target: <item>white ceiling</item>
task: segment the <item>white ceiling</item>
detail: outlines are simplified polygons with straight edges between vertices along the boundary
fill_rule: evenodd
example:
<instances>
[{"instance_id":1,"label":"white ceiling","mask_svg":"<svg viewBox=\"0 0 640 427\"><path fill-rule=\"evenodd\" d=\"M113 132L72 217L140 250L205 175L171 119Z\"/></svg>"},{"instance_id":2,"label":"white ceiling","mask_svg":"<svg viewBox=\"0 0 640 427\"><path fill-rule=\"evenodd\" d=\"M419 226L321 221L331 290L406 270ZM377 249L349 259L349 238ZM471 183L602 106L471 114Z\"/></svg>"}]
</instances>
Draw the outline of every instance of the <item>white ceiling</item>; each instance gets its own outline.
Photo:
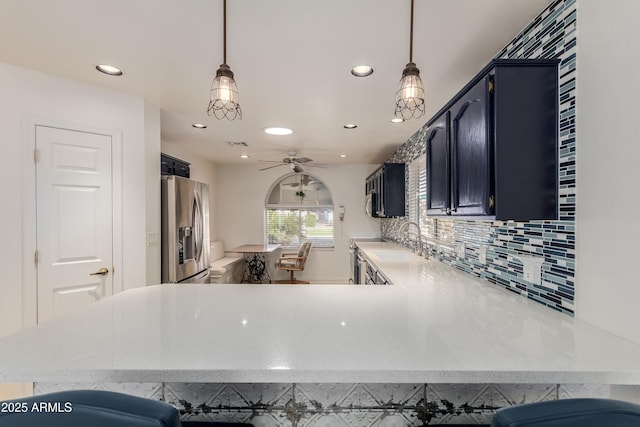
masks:
<instances>
[{"instance_id":1,"label":"white ceiling","mask_svg":"<svg viewBox=\"0 0 640 427\"><path fill-rule=\"evenodd\" d=\"M248 161L281 159L291 149L318 162L379 163L405 141L548 4L550 0L415 0L414 61L418 66L426 89L427 115L399 124L392 124L395 90L409 56L409 22L410 0L228 0L227 61L236 77L244 119L232 121L218 120L206 114L211 81L222 59L222 0L0 0L0 61L142 96L161 108L162 140L177 144L217 163L240 163L243 150L252 157ZM105 62L122 68L125 74L118 78L97 73L94 66ZM277 137L264 134L261 129L270 125L289 126L295 131L291 136ZM375 72L368 78L355 78L349 72L352 66L364 63L374 66ZM247 149L229 146L228 141L247 142ZM192 122L203 122L209 127L200 131L191 127ZM348 131L342 125L351 122L359 127ZM337 154L348 154L348 159L338 159Z\"/></svg>"}]
</instances>

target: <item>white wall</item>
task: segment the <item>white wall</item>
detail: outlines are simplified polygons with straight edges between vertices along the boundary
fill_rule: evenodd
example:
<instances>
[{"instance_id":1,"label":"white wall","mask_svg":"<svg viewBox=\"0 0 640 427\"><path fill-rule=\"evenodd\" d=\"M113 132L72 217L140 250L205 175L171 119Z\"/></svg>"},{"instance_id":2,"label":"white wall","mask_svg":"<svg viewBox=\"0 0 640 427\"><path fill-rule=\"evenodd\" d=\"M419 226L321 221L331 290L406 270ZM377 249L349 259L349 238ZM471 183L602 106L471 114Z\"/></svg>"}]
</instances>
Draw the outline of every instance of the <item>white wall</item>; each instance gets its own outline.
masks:
<instances>
[{"instance_id":1,"label":"white wall","mask_svg":"<svg viewBox=\"0 0 640 427\"><path fill-rule=\"evenodd\" d=\"M640 275L637 269L640 239L640 186L640 144L638 140L638 100L640 96L640 81L637 76L640 65L640 49L635 41L640 39L640 27L636 24L640 12L640 3L636 0L616 0L604 2L592 0L578 0L577 140L577 179L579 190L577 194L577 207L576 316L631 340L640 342Z\"/></svg>"},{"instance_id":2,"label":"white wall","mask_svg":"<svg viewBox=\"0 0 640 427\"><path fill-rule=\"evenodd\" d=\"M208 184L209 188L210 222L210 237L211 241L216 240L216 234L214 213L215 213L217 204L216 185L216 166L215 164L196 155L180 146L179 144L162 141L160 146L163 153L190 163L190 178L200 182Z\"/></svg>"},{"instance_id":3,"label":"white wall","mask_svg":"<svg viewBox=\"0 0 640 427\"><path fill-rule=\"evenodd\" d=\"M145 127L145 142L146 194L146 230L147 236L146 259L146 285L161 284L161 244L160 240L161 234L161 194L159 177L160 173L160 109L154 106L145 100L144 105ZM148 243L150 238L155 238L156 245Z\"/></svg>"},{"instance_id":4,"label":"white wall","mask_svg":"<svg viewBox=\"0 0 640 427\"><path fill-rule=\"evenodd\" d=\"M27 286L35 287L35 275L32 261L36 240L22 236L35 236L35 215L29 180L32 155L29 145L31 140L29 122L38 118L74 126L119 132L122 136L122 270L123 285L125 289L145 285L147 281L145 235L148 230L160 232L157 224L147 223L159 205L152 193L159 193L158 179L153 183L146 169L148 156L158 151L159 142L159 110L140 98L5 64L0 63L0 145L3 165L0 169L3 207L0 211L0 225L2 240L0 253L0 336L19 330L32 319L23 312L23 303L33 308L36 301L26 301L24 294ZM160 162L157 156L153 161Z\"/></svg>"},{"instance_id":5,"label":"white wall","mask_svg":"<svg viewBox=\"0 0 640 427\"><path fill-rule=\"evenodd\" d=\"M348 245L350 236L358 232L380 232L380 220L368 218L364 211L364 180L378 165L331 165L326 169L308 168L307 172L321 179L331 192L335 208L343 204L346 211L345 222L335 221L335 250L313 249L303 272L296 275L297 278L314 281L340 281L348 279L349 275ZM264 239L263 216L266 196L273 183L291 171L286 168L276 168L258 172L259 166L254 164L245 165L218 165L216 176L217 208L215 212L216 238L222 240L227 249L247 243L262 243ZM285 278L286 273L280 272L279 278Z\"/></svg>"}]
</instances>

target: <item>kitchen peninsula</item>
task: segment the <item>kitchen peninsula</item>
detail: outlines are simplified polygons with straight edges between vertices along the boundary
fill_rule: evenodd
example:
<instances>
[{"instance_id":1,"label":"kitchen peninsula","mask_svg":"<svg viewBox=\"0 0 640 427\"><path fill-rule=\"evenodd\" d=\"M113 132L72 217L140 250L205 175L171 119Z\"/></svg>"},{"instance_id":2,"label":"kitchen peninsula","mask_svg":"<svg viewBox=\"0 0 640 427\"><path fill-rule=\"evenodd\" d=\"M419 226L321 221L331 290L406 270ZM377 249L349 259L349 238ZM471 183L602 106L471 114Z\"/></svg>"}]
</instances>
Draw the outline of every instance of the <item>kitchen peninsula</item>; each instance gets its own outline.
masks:
<instances>
[{"instance_id":1,"label":"kitchen peninsula","mask_svg":"<svg viewBox=\"0 0 640 427\"><path fill-rule=\"evenodd\" d=\"M161 285L129 290L67 315L0 340L0 382L124 382L269 383L290 382L337 383L537 383L640 384L640 345L619 337L432 260L425 260L391 243L363 243L361 249L394 284L386 286L312 285Z\"/></svg>"}]
</instances>

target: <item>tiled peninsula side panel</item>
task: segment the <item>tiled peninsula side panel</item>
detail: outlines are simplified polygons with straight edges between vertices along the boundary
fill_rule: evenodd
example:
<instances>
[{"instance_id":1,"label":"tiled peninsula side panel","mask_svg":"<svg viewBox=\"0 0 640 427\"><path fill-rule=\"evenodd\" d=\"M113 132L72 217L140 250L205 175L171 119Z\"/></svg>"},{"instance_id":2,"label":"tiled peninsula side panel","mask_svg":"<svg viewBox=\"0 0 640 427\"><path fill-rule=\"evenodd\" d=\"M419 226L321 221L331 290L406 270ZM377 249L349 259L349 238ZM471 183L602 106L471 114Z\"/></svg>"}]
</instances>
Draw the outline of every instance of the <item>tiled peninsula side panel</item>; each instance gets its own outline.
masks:
<instances>
[{"instance_id":1,"label":"tiled peninsula side panel","mask_svg":"<svg viewBox=\"0 0 640 427\"><path fill-rule=\"evenodd\" d=\"M577 0L557 0L552 3L501 51L497 54L495 58L518 58L522 59L555 58L561 59L559 71L560 80L559 101L559 209L557 221L503 222L437 219L433 228L438 232L436 239L443 239L450 243L433 252L433 256L448 264L519 293L559 311L573 315L574 309L575 242L576 150L575 116ZM386 161L408 163L426 151L426 125L418 131ZM524 280L521 262L513 257L518 254L544 257L541 285L535 285ZM382 234L385 238L402 242L404 237L398 233L399 226L405 219L381 219ZM487 265L479 263L478 255L480 246L486 246ZM467 256L459 257L454 249L464 242Z\"/></svg>"},{"instance_id":2,"label":"tiled peninsula side panel","mask_svg":"<svg viewBox=\"0 0 640 427\"><path fill-rule=\"evenodd\" d=\"M39 383L35 387L35 394L39 394L70 389L98 389L115 391L164 401L173 405L180 410L182 421L244 423L258 427L402 427L436 425L489 425L496 409L524 403L579 397L596 397L607 398L611 396L611 387L606 385L496 384L299 384L292 383L274 384L222 384L188 383L132 384L91 384Z\"/></svg>"}]
</instances>

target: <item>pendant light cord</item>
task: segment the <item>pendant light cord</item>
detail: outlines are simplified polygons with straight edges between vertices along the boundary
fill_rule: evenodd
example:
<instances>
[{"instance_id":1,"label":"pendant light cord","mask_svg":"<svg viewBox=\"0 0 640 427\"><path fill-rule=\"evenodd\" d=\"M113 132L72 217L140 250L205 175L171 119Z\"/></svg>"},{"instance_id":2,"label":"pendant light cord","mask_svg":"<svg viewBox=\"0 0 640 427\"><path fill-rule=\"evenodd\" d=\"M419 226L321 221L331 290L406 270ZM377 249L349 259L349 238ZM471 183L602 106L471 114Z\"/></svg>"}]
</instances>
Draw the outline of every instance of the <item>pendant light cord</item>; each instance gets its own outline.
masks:
<instances>
[{"instance_id":1,"label":"pendant light cord","mask_svg":"<svg viewBox=\"0 0 640 427\"><path fill-rule=\"evenodd\" d=\"M223 63L226 64L226 17L227 1L223 0Z\"/></svg>"},{"instance_id":2,"label":"pendant light cord","mask_svg":"<svg viewBox=\"0 0 640 427\"><path fill-rule=\"evenodd\" d=\"M410 61L408 62L412 63L413 62L412 58L413 50L413 24L414 18L413 20L414 14L414 0L411 0L411 9L410 36Z\"/></svg>"}]
</instances>

